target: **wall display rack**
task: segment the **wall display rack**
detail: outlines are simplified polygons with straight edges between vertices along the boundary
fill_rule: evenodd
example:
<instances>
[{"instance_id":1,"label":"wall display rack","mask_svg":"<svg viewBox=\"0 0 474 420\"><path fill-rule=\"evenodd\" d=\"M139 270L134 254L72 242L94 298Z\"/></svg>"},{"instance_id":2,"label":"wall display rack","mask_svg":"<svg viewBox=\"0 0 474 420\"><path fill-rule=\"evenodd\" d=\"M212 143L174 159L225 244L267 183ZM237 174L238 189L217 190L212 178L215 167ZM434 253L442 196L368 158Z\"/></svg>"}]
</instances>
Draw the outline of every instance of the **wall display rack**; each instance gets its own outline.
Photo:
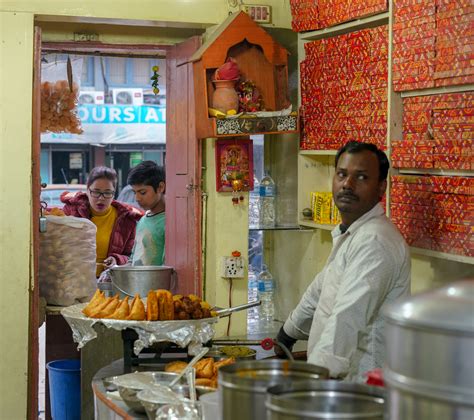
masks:
<instances>
[{"instance_id":1,"label":"wall display rack","mask_svg":"<svg viewBox=\"0 0 474 420\"><path fill-rule=\"evenodd\" d=\"M403 99L406 98L474 91L474 85L470 84L433 87L422 89L394 92L393 87L393 47L394 1L390 0L389 5L389 11L327 28L298 34L298 50L300 63L305 60L305 44L315 40L334 37L360 30L384 25L388 25L389 42L388 59L387 127L386 141L387 153L391 154L391 140L403 139ZM306 150L300 149L298 156L298 205L299 225L307 228L332 230L333 226L319 225L302 217L302 209L309 207L310 191L331 191L331 182L334 171L334 162L335 150ZM443 169L403 168L391 168L391 175L405 175L409 176L426 175L473 178L474 170ZM474 256L439 251L412 246L412 255L420 255L465 263L474 264ZM387 190L387 212L390 217L390 205L391 201L390 190ZM303 113L303 126L305 117ZM299 95L300 101L301 107L301 95Z\"/></svg>"}]
</instances>

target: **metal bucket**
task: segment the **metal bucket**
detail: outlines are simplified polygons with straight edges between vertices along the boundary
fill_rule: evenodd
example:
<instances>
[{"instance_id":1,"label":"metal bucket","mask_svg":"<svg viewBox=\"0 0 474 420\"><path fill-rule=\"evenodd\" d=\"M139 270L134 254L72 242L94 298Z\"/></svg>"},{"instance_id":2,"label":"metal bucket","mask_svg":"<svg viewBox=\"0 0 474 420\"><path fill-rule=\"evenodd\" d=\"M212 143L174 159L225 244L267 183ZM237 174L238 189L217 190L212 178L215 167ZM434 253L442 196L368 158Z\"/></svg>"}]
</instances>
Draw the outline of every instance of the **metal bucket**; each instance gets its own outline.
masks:
<instances>
[{"instance_id":1,"label":"metal bucket","mask_svg":"<svg viewBox=\"0 0 474 420\"><path fill-rule=\"evenodd\" d=\"M246 361L222 367L218 372L219 377L218 381L221 400L222 418L229 420L252 419L266 419L265 403L267 388L275 385L311 379L316 380L329 378L329 371L325 368L303 362L292 362L285 360L266 360L264 361Z\"/></svg>"},{"instance_id":2,"label":"metal bucket","mask_svg":"<svg viewBox=\"0 0 474 420\"><path fill-rule=\"evenodd\" d=\"M443 288L415 295L387 308L385 312L386 321L385 332L387 347L387 360L384 374L391 420L418 420L422 419L439 420L472 420L474 416L474 365L473 361L474 349L474 279L454 283Z\"/></svg>"},{"instance_id":3,"label":"metal bucket","mask_svg":"<svg viewBox=\"0 0 474 420\"><path fill-rule=\"evenodd\" d=\"M275 386L268 389L266 398L267 420L312 420L316 419L323 420L384 420L384 393L383 388L331 380L329 381L306 381Z\"/></svg>"},{"instance_id":4,"label":"metal bucket","mask_svg":"<svg viewBox=\"0 0 474 420\"><path fill-rule=\"evenodd\" d=\"M172 267L166 266L117 266L110 269L113 293L119 294L121 298L128 296L133 297L137 292L142 297L146 297L150 290L163 289L173 291L176 285L176 272Z\"/></svg>"}]
</instances>

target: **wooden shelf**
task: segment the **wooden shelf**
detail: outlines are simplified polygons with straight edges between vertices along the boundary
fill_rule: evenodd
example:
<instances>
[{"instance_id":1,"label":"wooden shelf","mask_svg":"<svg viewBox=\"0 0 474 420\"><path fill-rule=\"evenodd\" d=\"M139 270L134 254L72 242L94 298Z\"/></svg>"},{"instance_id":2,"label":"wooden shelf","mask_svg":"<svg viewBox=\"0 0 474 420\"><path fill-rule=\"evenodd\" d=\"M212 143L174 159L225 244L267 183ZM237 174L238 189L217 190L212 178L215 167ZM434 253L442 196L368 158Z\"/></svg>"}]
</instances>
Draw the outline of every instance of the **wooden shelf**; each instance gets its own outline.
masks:
<instances>
[{"instance_id":1,"label":"wooden shelf","mask_svg":"<svg viewBox=\"0 0 474 420\"><path fill-rule=\"evenodd\" d=\"M334 229L337 225L329 224L319 224L314 222L310 220L299 220L299 225L302 226L314 229L328 230L330 231Z\"/></svg>"},{"instance_id":2,"label":"wooden shelf","mask_svg":"<svg viewBox=\"0 0 474 420\"><path fill-rule=\"evenodd\" d=\"M440 94L444 94L461 92L472 91L474 90L474 84L469 84L467 85L461 85L441 87L432 88L401 92L401 97L406 98L418 96L424 96Z\"/></svg>"},{"instance_id":3,"label":"wooden shelf","mask_svg":"<svg viewBox=\"0 0 474 420\"><path fill-rule=\"evenodd\" d=\"M331 27L299 34L299 39L303 41L312 41L320 39L327 38L351 32L361 29L366 29L388 24L389 20L389 12L383 12L375 15L347 22Z\"/></svg>"},{"instance_id":4,"label":"wooden shelf","mask_svg":"<svg viewBox=\"0 0 474 420\"><path fill-rule=\"evenodd\" d=\"M291 114L284 116L265 117L245 116L245 115L238 118L211 118L215 137L240 136L246 136L256 134L273 134L294 133L298 132L298 116L297 112L292 112Z\"/></svg>"},{"instance_id":5,"label":"wooden shelf","mask_svg":"<svg viewBox=\"0 0 474 420\"><path fill-rule=\"evenodd\" d=\"M427 169L405 168L397 169L398 174L403 175L430 175L447 176L470 177L474 176L474 171L446 170L448 169Z\"/></svg>"},{"instance_id":6,"label":"wooden shelf","mask_svg":"<svg viewBox=\"0 0 474 420\"><path fill-rule=\"evenodd\" d=\"M438 258L448 260L464 263L470 264L474 264L474 257L465 256L461 255L445 253L422 248L410 247L412 253L415 254L425 256Z\"/></svg>"},{"instance_id":7,"label":"wooden shelf","mask_svg":"<svg viewBox=\"0 0 474 420\"><path fill-rule=\"evenodd\" d=\"M337 154L337 150L300 150L299 154L303 156L332 156Z\"/></svg>"}]
</instances>

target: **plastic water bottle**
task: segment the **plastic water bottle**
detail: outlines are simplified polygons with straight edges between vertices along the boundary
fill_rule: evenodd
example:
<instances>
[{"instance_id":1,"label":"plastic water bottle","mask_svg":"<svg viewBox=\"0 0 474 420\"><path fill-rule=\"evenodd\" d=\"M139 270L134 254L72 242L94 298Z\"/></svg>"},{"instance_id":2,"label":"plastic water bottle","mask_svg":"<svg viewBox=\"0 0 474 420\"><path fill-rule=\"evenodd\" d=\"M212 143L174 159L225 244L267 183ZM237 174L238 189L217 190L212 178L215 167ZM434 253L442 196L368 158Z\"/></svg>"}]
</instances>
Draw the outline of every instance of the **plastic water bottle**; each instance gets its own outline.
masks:
<instances>
[{"instance_id":1,"label":"plastic water bottle","mask_svg":"<svg viewBox=\"0 0 474 420\"><path fill-rule=\"evenodd\" d=\"M260 182L259 194L260 204L260 227L265 228L271 228L275 227L276 218L275 213L275 207L276 187L275 183L271 177L267 172Z\"/></svg>"},{"instance_id":2,"label":"plastic water bottle","mask_svg":"<svg viewBox=\"0 0 474 420\"><path fill-rule=\"evenodd\" d=\"M260 222L259 201L259 190L260 184L256 176L254 176L254 188L249 194L249 224L250 228L257 228Z\"/></svg>"},{"instance_id":3,"label":"plastic water bottle","mask_svg":"<svg viewBox=\"0 0 474 420\"><path fill-rule=\"evenodd\" d=\"M258 300L258 284L257 275L253 266L250 265L248 271L248 302L253 302ZM259 312L258 307L248 308L247 315L247 321L249 329L255 329L258 323L259 319Z\"/></svg>"},{"instance_id":4,"label":"plastic water bottle","mask_svg":"<svg viewBox=\"0 0 474 420\"><path fill-rule=\"evenodd\" d=\"M260 319L263 324L270 324L273 322L274 312L274 293L275 285L273 277L264 263L262 267L262 271L258 277L258 294L261 301L260 312Z\"/></svg>"}]
</instances>

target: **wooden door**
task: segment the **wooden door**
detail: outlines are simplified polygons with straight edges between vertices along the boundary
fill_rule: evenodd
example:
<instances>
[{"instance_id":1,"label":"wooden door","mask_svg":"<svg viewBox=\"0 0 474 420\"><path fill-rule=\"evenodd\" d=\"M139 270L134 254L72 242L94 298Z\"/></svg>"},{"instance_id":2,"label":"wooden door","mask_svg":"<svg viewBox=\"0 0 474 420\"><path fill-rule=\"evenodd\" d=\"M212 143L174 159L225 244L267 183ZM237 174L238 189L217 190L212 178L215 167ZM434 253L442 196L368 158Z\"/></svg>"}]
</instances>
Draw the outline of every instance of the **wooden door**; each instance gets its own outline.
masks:
<instances>
[{"instance_id":1,"label":"wooden door","mask_svg":"<svg viewBox=\"0 0 474 420\"><path fill-rule=\"evenodd\" d=\"M40 125L41 73L41 29L35 26L34 39L33 87L32 120L32 223L33 228L32 239L32 256L33 260L29 267L34 267L31 275L30 288L29 292L30 296L29 336L28 387L28 419L38 419L38 389L39 357L38 329L39 327L39 286L38 282L39 262L39 230L40 196L41 189L40 182Z\"/></svg>"},{"instance_id":2,"label":"wooden door","mask_svg":"<svg viewBox=\"0 0 474 420\"><path fill-rule=\"evenodd\" d=\"M178 276L178 293L185 294L192 293L201 295L201 271L202 267L201 258L201 166L202 162L201 147L196 136L196 130L193 73L193 65L188 60L194 52L200 47L201 41L200 37L192 37L184 42L176 45L167 53L167 100L166 169L166 264L176 268Z\"/></svg>"}]
</instances>

